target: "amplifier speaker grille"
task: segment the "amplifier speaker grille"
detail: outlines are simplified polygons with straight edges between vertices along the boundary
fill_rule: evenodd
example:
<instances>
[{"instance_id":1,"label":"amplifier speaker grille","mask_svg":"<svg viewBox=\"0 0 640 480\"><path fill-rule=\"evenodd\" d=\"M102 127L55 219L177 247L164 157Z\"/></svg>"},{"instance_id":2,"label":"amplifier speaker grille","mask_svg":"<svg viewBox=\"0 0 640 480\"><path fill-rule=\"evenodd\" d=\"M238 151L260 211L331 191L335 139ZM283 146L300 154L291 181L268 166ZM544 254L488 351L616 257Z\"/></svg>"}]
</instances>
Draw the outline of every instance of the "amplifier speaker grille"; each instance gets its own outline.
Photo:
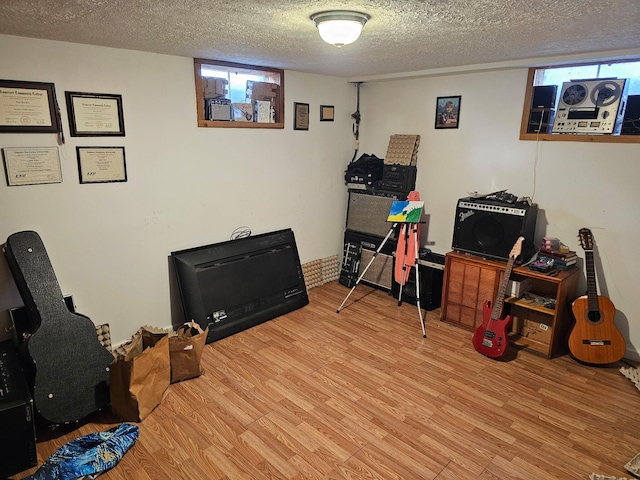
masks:
<instances>
[{"instance_id":1,"label":"amplifier speaker grille","mask_svg":"<svg viewBox=\"0 0 640 480\"><path fill-rule=\"evenodd\" d=\"M393 201L400 200L399 194L379 195L350 191L349 194L349 201L347 213L347 230L380 237L385 237L388 233L392 224L386 221L388 217Z\"/></svg>"}]
</instances>

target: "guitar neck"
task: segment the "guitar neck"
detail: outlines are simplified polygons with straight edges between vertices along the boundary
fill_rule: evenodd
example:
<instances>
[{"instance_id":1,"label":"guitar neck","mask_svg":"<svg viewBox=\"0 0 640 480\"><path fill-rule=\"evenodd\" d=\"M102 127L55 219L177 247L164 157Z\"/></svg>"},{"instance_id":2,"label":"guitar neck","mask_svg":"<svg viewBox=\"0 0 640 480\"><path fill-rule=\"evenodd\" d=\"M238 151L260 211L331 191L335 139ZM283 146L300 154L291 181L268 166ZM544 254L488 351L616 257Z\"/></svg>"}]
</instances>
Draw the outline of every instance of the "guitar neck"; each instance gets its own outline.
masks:
<instances>
[{"instance_id":1,"label":"guitar neck","mask_svg":"<svg viewBox=\"0 0 640 480\"><path fill-rule=\"evenodd\" d=\"M593 251L585 250L585 263L587 282L587 289L588 305L589 311L596 311L599 309L598 304L598 297L596 280L594 264L594 260Z\"/></svg>"},{"instance_id":2,"label":"guitar neck","mask_svg":"<svg viewBox=\"0 0 640 480\"><path fill-rule=\"evenodd\" d=\"M491 319L496 321L501 315L504 303L504 300L508 282L515 262L515 257L510 257L506 266L503 278L499 287L494 305L492 312Z\"/></svg>"}]
</instances>

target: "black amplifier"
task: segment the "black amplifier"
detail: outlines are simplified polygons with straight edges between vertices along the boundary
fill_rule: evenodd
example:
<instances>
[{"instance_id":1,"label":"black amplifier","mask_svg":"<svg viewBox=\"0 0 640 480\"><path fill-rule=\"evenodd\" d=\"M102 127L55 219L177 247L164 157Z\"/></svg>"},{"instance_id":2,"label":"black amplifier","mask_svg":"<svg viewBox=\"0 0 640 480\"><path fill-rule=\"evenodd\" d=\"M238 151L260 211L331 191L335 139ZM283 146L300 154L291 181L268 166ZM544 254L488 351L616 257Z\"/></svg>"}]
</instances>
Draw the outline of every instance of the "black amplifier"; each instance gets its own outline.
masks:
<instances>
[{"instance_id":1,"label":"black amplifier","mask_svg":"<svg viewBox=\"0 0 640 480\"><path fill-rule=\"evenodd\" d=\"M513 195L501 193L495 198L503 198L507 200L497 200L486 198L477 198L467 197L458 200L452 245L454 250L489 258L507 261L513 247L520 236L525 237L521 250L520 263L525 263L535 253L534 240L538 210L538 206L527 201L518 201Z\"/></svg>"},{"instance_id":2,"label":"black amplifier","mask_svg":"<svg viewBox=\"0 0 640 480\"><path fill-rule=\"evenodd\" d=\"M393 254L397 245L394 240L388 238L377 255L376 253L385 239L379 237L368 235L353 231L347 230L344 236L344 250L339 283L348 287L353 287L356 283L359 276L363 274L362 283L384 291L390 291L392 286L393 266Z\"/></svg>"},{"instance_id":3,"label":"black amplifier","mask_svg":"<svg viewBox=\"0 0 640 480\"><path fill-rule=\"evenodd\" d=\"M406 192L414 191L415 186L417 170L416 166L411 166L397 165L383 165L382 182L382 188L389 191Z\"/></svg>"},{"instance_id":4,"label":"black amplifier","mask_svg":"<svg viewBox=\"0 0 640 480\"><path fill-rule=\"evenodd\" d=\"M37 460L35 426L33 402L25 379L19 363L17 350L11 340L0 342L0 423L1 427L0 432L0 478L5 478L37 465Z\"/></svg>"}]
</instances>

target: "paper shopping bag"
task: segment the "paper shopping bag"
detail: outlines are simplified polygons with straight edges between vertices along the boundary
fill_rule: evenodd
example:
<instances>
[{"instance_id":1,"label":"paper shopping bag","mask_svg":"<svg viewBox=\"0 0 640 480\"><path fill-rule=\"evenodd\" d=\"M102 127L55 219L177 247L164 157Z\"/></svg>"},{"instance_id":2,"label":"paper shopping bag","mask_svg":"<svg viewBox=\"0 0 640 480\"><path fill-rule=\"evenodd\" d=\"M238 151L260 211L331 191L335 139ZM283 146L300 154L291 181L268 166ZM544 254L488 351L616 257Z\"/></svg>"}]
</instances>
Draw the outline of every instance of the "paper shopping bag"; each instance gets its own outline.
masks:
<instances>
[{"instance_id":1,"label":"paper shopping bag","mask_svg":"<svg viewBox=\"0 0 640 480\"><path fill-rule=\"evenodd\" d=\"M200 376L204 371L201 365L201 359L206 340L208 333L208 328L203 331L201 327L195 322L187 322L177 329L176 335L169 338L169 344L171 368L171 383L193 378Z\"/></svg>"},{"instance_id":2,"label":"paper shopping bag","mask_svg":"<svg viewBox=\"0 0 640 480\"><path fill-rule=\"evenodd\" d=\"M124 420L138 422L144 420L161 402L170 383L170 370L169 337L167 333L153 333L142 328L135 334L125 356L119 354L110 365L110 383L111 403L113 412Z\"/></svg>"}]
</instances>

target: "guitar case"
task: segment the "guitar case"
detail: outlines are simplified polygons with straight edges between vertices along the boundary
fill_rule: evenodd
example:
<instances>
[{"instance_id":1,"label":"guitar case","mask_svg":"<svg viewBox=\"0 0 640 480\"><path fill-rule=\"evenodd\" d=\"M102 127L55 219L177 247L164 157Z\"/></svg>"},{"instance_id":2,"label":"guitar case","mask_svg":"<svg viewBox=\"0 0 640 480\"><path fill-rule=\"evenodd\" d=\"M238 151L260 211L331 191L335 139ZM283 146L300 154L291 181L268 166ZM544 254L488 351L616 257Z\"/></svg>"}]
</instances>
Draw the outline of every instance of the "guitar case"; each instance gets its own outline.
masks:
<instances>
[{"instance_id":1,"label":"guitar case","mask_svg":"<svg viewBox=\"0 0 640 480\"><path fill-rule=\"evenodd\" d=\"M44 245L39 235L33 231L21 231L8 237L4 251L7 262L30 319L30 331L23 334L24 340L20 345L20 357L28 384L31 390L38 419L42 424L57 425L78 421L103 408L109 403L109 366L113 358L112 354L100 343L93 323L87 316L69 311Z\"/></svg>"}]
</instances>

